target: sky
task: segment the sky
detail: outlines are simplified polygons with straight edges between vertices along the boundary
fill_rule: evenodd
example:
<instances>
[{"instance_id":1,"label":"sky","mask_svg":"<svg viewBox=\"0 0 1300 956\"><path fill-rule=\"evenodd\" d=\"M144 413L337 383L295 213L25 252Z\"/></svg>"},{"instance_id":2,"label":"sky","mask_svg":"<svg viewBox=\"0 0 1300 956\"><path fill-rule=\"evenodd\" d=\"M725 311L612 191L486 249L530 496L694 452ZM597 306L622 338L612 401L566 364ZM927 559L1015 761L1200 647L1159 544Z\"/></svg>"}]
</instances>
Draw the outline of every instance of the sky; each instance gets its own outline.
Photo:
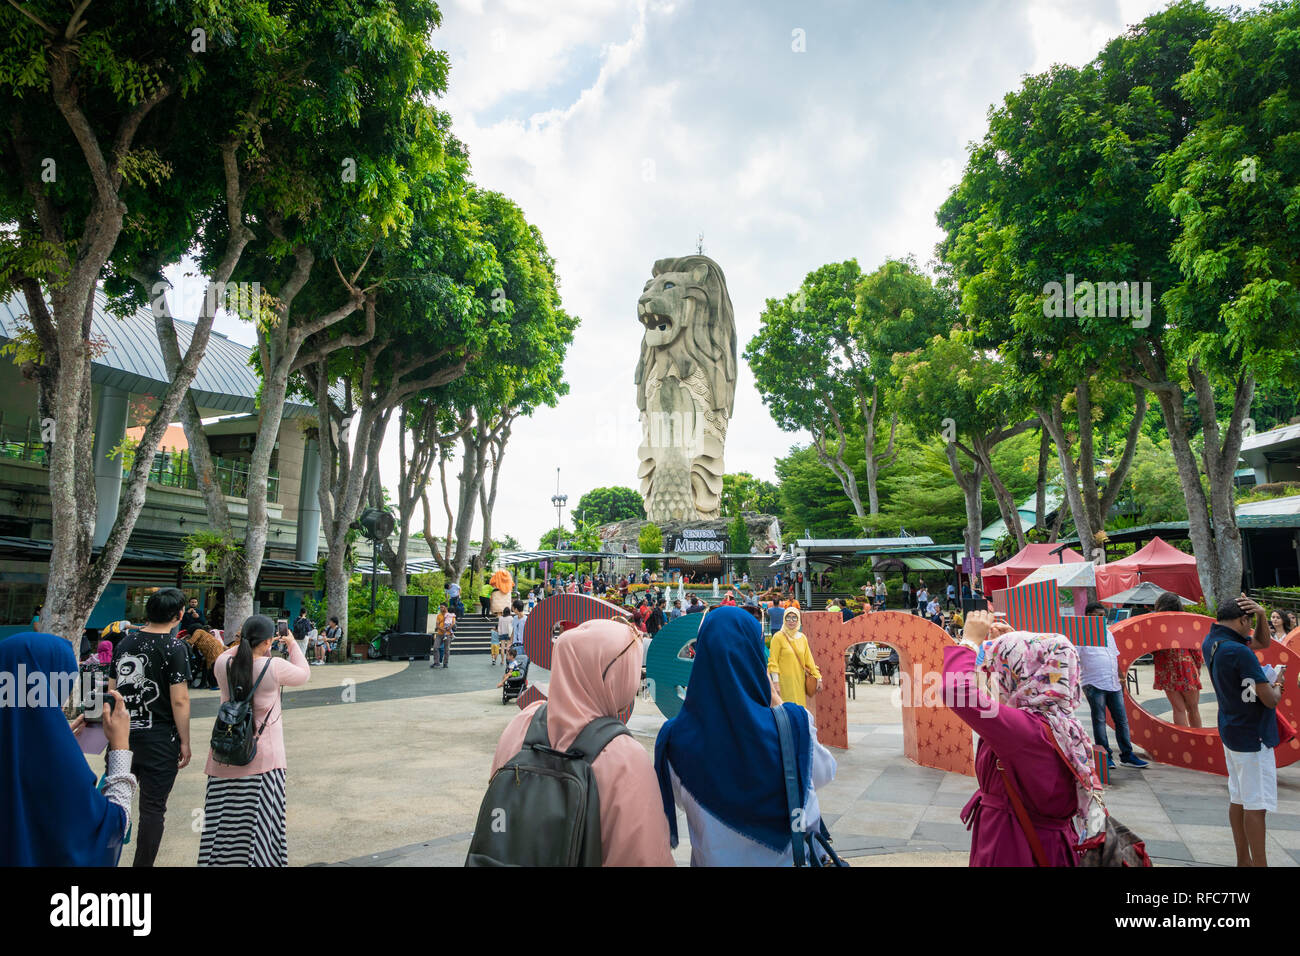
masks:
<instances>
[{"instance_id":1,"label":"sky","mask_svg":"<svg viewBox=\"0 0 1300 956\"><path fill-rule=\"evenodd\" d=\"M532 549L555 522L556 467L570 507L592 487L636 486L640 435L633 378L642 338L634 307L656 259L693 254L699 242L724 271L734 307L740 352L757 331L764 301L793 293L807 273L826 263L855 258L866 272L892 257L913 256L924 268L940 236L934 213L961 175L969 143L983 137L988 109L1029 75L1059 63L1083 65L1113 36L1166 5L1155 0L995 0L744 3L737 0L442 0L443 23L433 40L451 59L449 90L440 102L469 151L475 183L508 195L540 230L557 265L564 307L582 320L566 362L567 397L515 425L505 456L492 532ZM742 358L725 453L726 470L775 480L774 461L808 436L781 432L771 421ZM395 489L398 471L395 431L380 454L385 484ZM219 322L216 329L251 344L249 329ZM434 483L435 527L441 497Z\"/></svg>"}]
</instances>

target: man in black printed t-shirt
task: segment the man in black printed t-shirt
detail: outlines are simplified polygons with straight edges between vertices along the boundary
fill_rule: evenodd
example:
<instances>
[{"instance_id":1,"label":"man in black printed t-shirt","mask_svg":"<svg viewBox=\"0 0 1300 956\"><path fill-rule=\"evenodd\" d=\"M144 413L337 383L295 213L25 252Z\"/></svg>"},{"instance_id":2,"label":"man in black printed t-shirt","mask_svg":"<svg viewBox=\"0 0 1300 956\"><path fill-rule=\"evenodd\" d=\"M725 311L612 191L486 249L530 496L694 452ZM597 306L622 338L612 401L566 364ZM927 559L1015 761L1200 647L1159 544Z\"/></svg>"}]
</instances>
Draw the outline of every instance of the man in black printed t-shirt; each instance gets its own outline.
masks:
<instances>
[{"instance_id":1,"label":"man in black printed t-shirt","mask_svg":"<svg viewBox=\"0 0 1300 956\"><path fill-rule=\"evenodd\" d=\"M140 786L140 814L134 867L152 867L161 842L167 801L177 774L191 759L190 741L189 656L186 645L175 637L186 603L186 595L177 588L163 588L153 594L146 603L147 625L128 631L116 646L110 672L110 687L119 690L131 718L130 745L133 752L133 768Z\"/></svg>"}]
</instances>

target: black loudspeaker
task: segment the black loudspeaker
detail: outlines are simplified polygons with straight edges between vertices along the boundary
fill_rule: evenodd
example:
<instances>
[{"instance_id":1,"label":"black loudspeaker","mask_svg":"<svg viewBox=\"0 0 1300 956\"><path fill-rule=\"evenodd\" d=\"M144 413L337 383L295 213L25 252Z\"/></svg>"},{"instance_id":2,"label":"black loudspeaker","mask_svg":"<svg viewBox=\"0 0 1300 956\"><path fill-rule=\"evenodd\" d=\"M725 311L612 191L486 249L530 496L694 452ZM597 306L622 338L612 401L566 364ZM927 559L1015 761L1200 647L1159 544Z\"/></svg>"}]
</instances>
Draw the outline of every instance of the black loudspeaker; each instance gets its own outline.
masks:
<instances>
[{"instance_id":1,"label":"black loudspeaker","mask_svg":"<svg viewBox=\"0 0 1300 956\"><path fill-rule=\"evenodd\" d=\"M967 598L962 600L962 608L964 613L968 613L973 610L985 610L989 608L988 600L981 598Z\"/></svg>"},{"instance_id":2,"label":"black loudspeaker","mask_svg":"<svg viewBox=\"0 0 1300 956\"><path fill-rule=\"evenodd\" d=\"M428 605L428 595L406 595L400 597L398 621L396 630L401 633L424 633L427 629Z\"/></svg>"},{"instance_id":3,"label":"black loudspeaker","mask_svg":"<svg viewBox=\"0 0 1300 956\"><path fill-rule=\"evenodd\" d=\"M390 660L407 659L427 659L431 654L433 639L432 635L425 633L388 633L381 640L381 656L385 657Z\"/></svg>"}]
</instances>

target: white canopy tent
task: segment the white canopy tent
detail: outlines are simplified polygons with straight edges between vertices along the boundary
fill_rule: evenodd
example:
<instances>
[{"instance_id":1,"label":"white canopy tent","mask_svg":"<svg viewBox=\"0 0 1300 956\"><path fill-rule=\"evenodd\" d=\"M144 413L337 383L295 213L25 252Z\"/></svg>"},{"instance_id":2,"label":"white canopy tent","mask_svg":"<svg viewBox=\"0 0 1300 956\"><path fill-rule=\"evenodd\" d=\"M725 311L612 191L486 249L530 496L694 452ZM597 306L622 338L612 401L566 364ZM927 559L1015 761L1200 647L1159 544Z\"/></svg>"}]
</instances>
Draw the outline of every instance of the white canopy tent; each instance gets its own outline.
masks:
<instances>
[{"instance_id":1,"label":"white canopy tent","mask_svg":"<svg viewBox=\"0 0 1300 956\"><path fill-rule=\"evenodd\" d=\"M1042 581L1055 581L1059 588L1096 587L1096 563L1089 561L1073 563L1046 565L1037 569L1019 583L1022 585Z\"/></svg>"}]
</instances>

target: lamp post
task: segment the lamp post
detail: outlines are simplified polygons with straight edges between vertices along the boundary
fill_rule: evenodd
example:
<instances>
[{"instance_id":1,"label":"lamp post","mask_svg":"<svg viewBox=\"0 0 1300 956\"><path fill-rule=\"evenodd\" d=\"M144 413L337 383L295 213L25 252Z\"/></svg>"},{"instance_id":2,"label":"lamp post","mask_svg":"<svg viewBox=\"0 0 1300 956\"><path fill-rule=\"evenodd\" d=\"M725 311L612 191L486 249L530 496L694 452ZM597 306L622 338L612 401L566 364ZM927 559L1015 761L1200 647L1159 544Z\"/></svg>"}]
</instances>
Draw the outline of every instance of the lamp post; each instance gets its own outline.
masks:
<instances>
[{"instance_id":1,"label":"lamp post","mask_svg":"<svg viewBox=\"0 0 1300 956\"><path fill-rule=\"evenodd\" d=\"M551 497L552 504L557 508L557 537L556 544L558 549L560 541L559 535L562 534L562 510L567 502L567 495L560 494L560 467L557 466L557 489L556 494Z\"/></svg>"}]
</instances>

